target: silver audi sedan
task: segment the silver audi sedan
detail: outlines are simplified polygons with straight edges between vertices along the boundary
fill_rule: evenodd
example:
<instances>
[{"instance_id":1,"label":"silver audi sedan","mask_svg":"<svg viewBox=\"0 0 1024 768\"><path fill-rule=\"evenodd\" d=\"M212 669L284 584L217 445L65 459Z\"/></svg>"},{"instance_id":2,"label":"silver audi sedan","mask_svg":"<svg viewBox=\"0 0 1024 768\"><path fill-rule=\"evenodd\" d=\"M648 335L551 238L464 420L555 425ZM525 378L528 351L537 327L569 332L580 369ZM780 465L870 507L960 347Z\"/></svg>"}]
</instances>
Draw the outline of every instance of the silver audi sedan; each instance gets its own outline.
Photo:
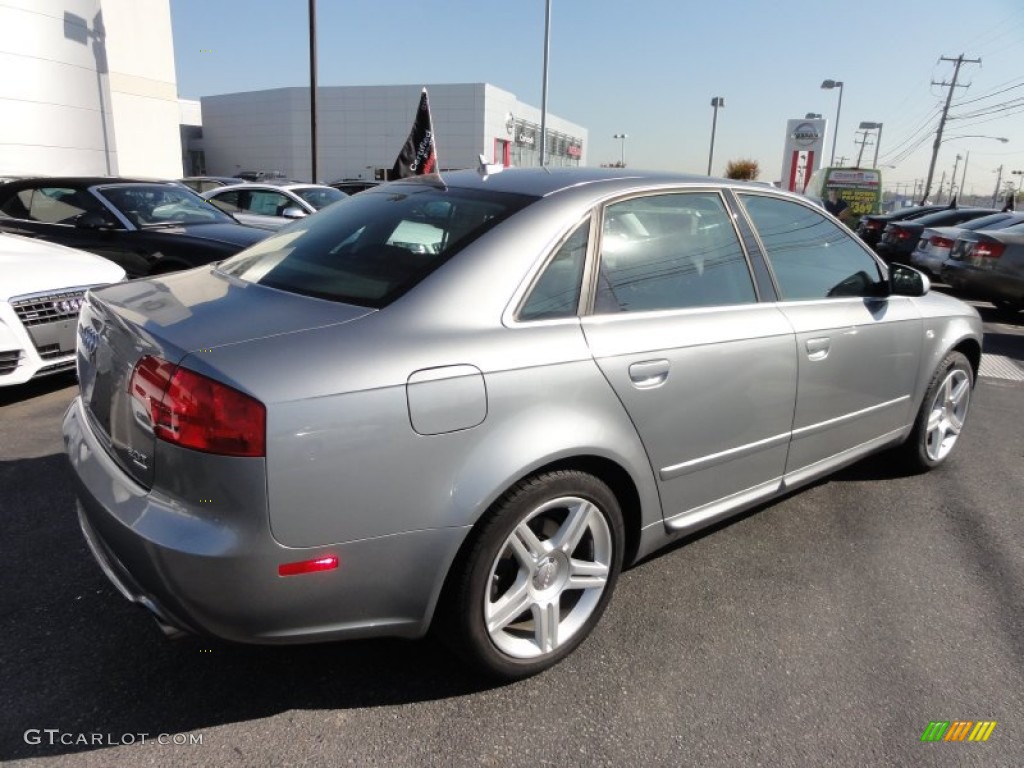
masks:
<instances>
[{"instance_id":1,"label":"silver audi sedan","mask_svg":"<svg viewBox=\"0 0 1024 768\"><path fill-rule=\"evenodd\" d=\"M433 629L482 672L504 680L526 677L559 662L586 638L607 606L621 568L679 538L887 447L913 471L946 462L965 423L981 354L982 327L974 309L929 289L928 279L908 266L886 266L839 222L805 199L773 189L707 178L603 169L480 169L383 184L303 220L217 265L92 291L81 311L77 359L81 390L62 423L84 535L102 569L126 597L148 608L168 633L193 632L248 643L291 643L386 635L416 638Z\"/></svg>"}]
</instances>

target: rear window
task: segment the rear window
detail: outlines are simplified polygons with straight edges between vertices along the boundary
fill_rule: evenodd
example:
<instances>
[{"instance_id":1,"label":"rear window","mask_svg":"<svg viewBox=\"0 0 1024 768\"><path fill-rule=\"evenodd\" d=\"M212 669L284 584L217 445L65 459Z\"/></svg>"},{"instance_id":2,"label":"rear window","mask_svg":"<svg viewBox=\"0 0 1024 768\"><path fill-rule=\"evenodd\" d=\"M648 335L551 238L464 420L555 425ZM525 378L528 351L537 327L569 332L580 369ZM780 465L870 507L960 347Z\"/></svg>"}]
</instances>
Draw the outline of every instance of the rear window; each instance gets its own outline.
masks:
<instances>
[{"instance_id":1,"label":"rear window","mask_svg":"<svg viewBox=\"0 0 1024 768\"><path fill-rule=\"evenodd\" d=\"M367 192L293 224L220 264L219 270L243 280L299 294L374 308L382 308L412 288L465 246L536 199L530 196L409 184Z\"/></svg>"}]
</instances>

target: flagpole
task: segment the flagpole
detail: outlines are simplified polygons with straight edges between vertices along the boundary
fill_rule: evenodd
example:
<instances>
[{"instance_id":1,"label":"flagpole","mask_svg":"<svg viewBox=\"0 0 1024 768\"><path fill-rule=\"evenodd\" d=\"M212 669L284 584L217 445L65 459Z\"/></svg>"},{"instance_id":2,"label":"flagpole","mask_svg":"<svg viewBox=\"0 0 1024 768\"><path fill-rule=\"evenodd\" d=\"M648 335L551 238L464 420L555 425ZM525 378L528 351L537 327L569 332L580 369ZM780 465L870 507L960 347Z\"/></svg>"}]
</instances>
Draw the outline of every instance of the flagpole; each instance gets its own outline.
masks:
<instances>
[{"instance_id":1,"label":"flagpole","mask_svg":"<svg viewBox=\"0 0 1024 768\"><path fill-rule=\"evenodd\" d=\"M546 142L547 134L546 130L547 112L548 78L551 6L551 0L546 0L545 30L544 39L543 74L541 128L540 157L540 166L544 167L547 161Z\"/></svg>"}]
</instances>

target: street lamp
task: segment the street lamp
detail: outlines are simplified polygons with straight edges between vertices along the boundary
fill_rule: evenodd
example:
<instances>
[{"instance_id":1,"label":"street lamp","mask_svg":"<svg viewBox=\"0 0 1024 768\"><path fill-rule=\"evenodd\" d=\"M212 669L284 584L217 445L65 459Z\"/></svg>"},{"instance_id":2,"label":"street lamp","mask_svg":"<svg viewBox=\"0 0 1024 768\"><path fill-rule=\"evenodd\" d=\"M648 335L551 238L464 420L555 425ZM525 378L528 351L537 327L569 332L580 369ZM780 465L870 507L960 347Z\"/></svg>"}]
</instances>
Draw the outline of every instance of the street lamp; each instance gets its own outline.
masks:
<instances>
[{"instance_id":1,"label":"street lamp","mask_svg":"<svg viewBox=\"0 0 1024 768\"><path fill-rule=\"evenodd\" d=\"M830 89L839 88L839 95L837 109L836 123L834 128L832 152L830 162L830 166L834 165L835 154L837 141L843 91L843 82L830 79L825 79L820 86L823 89Z\"/></svg>"},{"instance_id":2,"label":"street lamp","mask_svg":"<svg viewBox=\"0 0 1024 768\"><path fill-rule=\"evenodd\" d=\"M864 130L877 130L873 168L878 168L878 160L879 148L881 139L883 123L873 122L861 122L859 125L859 129Z\"/></svg>"},{"instance_id":3,"label":"street lamp","mask_svg":"<svg viewBox=\"0 0 1024 768\"><path fill-rule=\"evenodd\" d=\"M720 107L724 108L725 104L724 97L714 97L710 104L713 108L713 119L710 143L709 157L707 175L711 176L713 159L715 138L717 121L717 112Z\"/></svg>"},{"instance_id":4,"label":"street lamp","mask_svg":"<svg viewBox=\"0 0 1024 768\"><path fill-rule=\"evenodd\" d=\"M613 139L617 139L621 140L620 149L620 167L625 167L624 156L624 149L625 141L628 137L628 134L624 133L618 133L613 135Z\"/></svg>"},{"instance_id":5,"label":"street lamp","mask_svg":"<svg viewBox=\"0 0 1024 768\"><path fill-rule=\"evenodd\" d=\"M821 119L823 114L818 113L809 112L805 114L805 119Z\"/></svg>"}]
</instances>

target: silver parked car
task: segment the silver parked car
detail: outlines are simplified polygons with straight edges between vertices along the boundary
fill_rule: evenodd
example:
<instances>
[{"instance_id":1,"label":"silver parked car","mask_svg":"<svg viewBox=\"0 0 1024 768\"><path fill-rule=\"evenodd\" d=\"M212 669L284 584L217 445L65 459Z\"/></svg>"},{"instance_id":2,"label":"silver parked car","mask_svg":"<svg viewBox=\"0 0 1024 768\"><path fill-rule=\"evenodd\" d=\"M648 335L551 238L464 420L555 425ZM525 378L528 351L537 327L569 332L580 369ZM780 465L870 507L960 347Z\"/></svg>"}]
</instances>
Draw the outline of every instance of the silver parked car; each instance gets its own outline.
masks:
<instances>
[{"instance_id":1,"label":"silver parked car","mask_svg":"<svg viewBox=\"0 0 1024 768\"><path fill-rule=\"evenodd\" d=\"M349 196L345 193L329 186L297 183L285 183L279 184L241 183L236 185L218 187L202 193L203 197L225 212L230 214L241 223L263 229L276 230L296 219L302 218Z\"/></svg>"},{"instance_id":2,"label":"silver parked car","mask_svg":"<svg viewBox=\"0 0 1024 768\"><path fill-rule=\"evenodd\" d=\"M486 168L388 183L304 220L213 267L96 290L81 311L78 360L81 392L64 417L63 431L77 486L81 525L95 557L123 594L148 608L166 628L255 643L289 643L385 635L417 637L433 627L482 671L508 680L536 673L566 656L588 635L607 605L621 568L682 536L814 480L881 448L897 447L912 468L933 468L949 458L965 422L981 353L982 327L974 308L930 290L927 278L906 265L888 268L838 221L799 196L749 184L604 169L523 169L494 173Z\"/></svg>"}]
</instances>

